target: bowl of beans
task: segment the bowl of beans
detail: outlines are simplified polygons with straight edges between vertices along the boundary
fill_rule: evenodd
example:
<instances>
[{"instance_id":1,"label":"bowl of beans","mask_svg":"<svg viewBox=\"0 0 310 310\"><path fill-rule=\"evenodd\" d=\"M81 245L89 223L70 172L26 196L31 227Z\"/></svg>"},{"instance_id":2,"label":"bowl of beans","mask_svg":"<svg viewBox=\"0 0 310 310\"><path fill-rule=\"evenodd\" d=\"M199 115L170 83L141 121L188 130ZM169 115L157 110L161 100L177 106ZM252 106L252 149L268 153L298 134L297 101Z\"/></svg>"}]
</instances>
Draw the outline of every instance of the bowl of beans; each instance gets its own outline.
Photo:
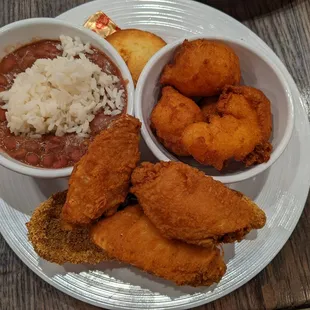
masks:
<instances>
[{"instance_id":1,"label":"bowl of beans","mask_svg":"<svg viewBox=\"0 0 310 310\"><path fill-rule=\"evenodd\" d=\"M89 144L99 132L107 128L110 123L125 113L133 114L133 99L134 87L130 73L125 63L114 48L105 40L95 33L87 29L76 27L65 22L47 18L37 18L12 23L0 29L0 165L19 173L35 177L48 178L66 177L70 175L74 166L86 152Z\"/></svg>"}]
</instances>

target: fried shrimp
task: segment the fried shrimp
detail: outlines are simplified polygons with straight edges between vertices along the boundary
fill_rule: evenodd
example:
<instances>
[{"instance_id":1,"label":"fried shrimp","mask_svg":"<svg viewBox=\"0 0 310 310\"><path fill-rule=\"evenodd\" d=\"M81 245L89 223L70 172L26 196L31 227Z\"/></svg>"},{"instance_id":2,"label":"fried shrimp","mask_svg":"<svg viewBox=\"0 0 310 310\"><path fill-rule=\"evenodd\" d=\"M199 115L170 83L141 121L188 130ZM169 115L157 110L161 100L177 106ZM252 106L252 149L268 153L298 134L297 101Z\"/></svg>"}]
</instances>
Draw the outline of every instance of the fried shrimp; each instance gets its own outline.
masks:
<instances>
[{"instance_id":1,"label":"fried shrimp","mask_svg":"<svg viewBox=\"0 0 310 310\"><path fill-rule=\"evenodd\" d=\"M208 123L198 122L190 125L183 131L182 142L186 150L200 163L213 166L218 170L222 170L228 160L232 159L245 162L246 166L259 163L265 162L269 160L272 147L269 141L272 128L272 117L271 113L270 102L266 96L259 90L248 86L227 86L216 105L212 105L211 108L217 111L210 114L210 108L208 105Z\"/></svg>"},{"instance_id":2,"label":"fried shrimp","mask_svg":"<svg viewBox=\"0 0 310 310\"><path fill-rule=\"evenodd\" d=\"M200 109L194 101L184 96L172 87L168 86L163 88L161 97L159 101L152 112L150 119L151 119L151 127L156 133L159 139L167 149L180 156L185 156L190 154L185 150L181 141L182 134L187 125L204 120L203 119L203 115Z\"/></svg>"}]
</instances>

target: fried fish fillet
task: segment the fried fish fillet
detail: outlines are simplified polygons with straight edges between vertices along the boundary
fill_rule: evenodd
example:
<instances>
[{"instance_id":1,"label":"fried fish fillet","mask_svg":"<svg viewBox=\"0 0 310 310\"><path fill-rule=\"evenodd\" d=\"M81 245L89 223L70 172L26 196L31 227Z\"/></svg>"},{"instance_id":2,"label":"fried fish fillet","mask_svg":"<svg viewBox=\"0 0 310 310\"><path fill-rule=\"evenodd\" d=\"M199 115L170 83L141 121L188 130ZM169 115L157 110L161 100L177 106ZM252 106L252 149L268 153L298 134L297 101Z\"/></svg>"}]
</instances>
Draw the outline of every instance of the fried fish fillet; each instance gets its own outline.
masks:
<instances>
[{"instance_id":1,"label":"fried fish fillet","mask_svg":"<svg viewBox=\"0 0 310 310\"><path fill-rule=\"evenodd\" d=\"M195 286L210 285L220 281L226 270L226 266L223 260L220 250L216 248L203 248L176 241L163 238L159 232L143 213L142 209L138 205L129 207L108 218L99 221L91 230L91 237L94 243L102 248L110 255L118 260L135 266L145 271L174 282L178 285L188 285Z\"/></svg>"},{"instance_id":2,"label":"fried fish fillet","mask_svg":"<svg viewBox=\"0 0 310 310\"><path fill-rule=\"evenodd\" d=\"M90 145L87 152L75 166L69 181L69 186L67 198L62 213L62 218L65 223L76 225L86 225L107 212L113 213L116 209L125 199L128 193L131 174L140 159L139 144L140 121L132 116L126 115L114 121L110 127L98 134Z\"/></svg>"},{"instance_id":3,"label":"fried fish fillet","mask_svg":"<svg viewBox=\"0 0 310 310\"><path fill-rule=\"evenodd\" d=\"M132 185L131 192L135 194L146 215L163 236L170 239L175 239L202 246L238 241L242 240L247 233L254 229L262 228L266 221L266 214L254 202L239 192L231 190L219 182L214 180L198 170L180 162L160 162L156 164L144 163L135 169L132 175Z\"/></svg>"},{"instance_id":4,"label":"fried fish fillet","mask_svg":"<svg viewBox=\"0 0 310 310\"><path fill-rule=\"evenodd\" d=\"M156 134L159 139L167 149L180 156L185 156L190 154L185 150L181 141L182 133L187 126L193 123L203 121L203 115L200 109L194 101L184 96L173 88L168 86L162 89L162 95L159 101L153 110L150 117L152 129L156 132Z\"/></svg>"},{"instance_id":5,"label":"fried fish fillet","mask_svg":"<svg viewBox=\"0 0 310 310\"><path fill-rule=\"evenodd\" d=\"M185 40L175 53L173 63L165 65L160 81L161 85L170 85L174 87L184 95L189 97L196 96L210 96L219 95L226 85L236 85L240 84L241 74L239 59L232 48L225 44L217 41L212 41L204 39L199 39L191 41Z\"/></svg>"},{"instance_id":6,"label":"fried fish fillet","mask_svg":"<svg viewBox=\"0 0 310 310\"><path fill-rule=\"evenodd\" d=\"M89 235L89 227L80 227L68 232L62 228L60 216L66 197L66 191L54 195L44 202L37 208L35 210L30 220L26 225L28 229L28 237L38 255L44 259L57 264L63 264L67 262L76 264L83 263L95 264L109 259L108 254L91 242Z\"/></svg>"},{"instance_id":7,"label":"fried fish fillet","mask_svg":"<svg viewBox=\"0 0 310 310\"><path fill-rule=\"evenodd\" d=\"M190 125L183 131L182 142L186 150L199 162L206 165L211 165L220 171L224 167L226 162L230 159L238 161L244 161L248 167L252 164L268 161L271 153L272 147L268 141L271 134L272 126L270 102L266 96L259 90L248 86L227 86L216 105L211 106L212 109L216 108L217 114L213 112L210 115L210 107L208 107L209 119L208 123L199 122Z\"/></svg>"},{"instance_id":8,"label":"fried fish fillet","mask_svg":"<svg viewBox=\"0 0 310 310\"><path fill-rule=\"evenodd\" d=\"M152 33L145 31L137 29L125 29L112 33L114 34L109 35L106 39L119 53L124 60L128 67L132 76L135 85L136 85L141 72L148 61L156 52L166 45L166 43L163 39L156 35Z\"/></svg>"}]
</instances>

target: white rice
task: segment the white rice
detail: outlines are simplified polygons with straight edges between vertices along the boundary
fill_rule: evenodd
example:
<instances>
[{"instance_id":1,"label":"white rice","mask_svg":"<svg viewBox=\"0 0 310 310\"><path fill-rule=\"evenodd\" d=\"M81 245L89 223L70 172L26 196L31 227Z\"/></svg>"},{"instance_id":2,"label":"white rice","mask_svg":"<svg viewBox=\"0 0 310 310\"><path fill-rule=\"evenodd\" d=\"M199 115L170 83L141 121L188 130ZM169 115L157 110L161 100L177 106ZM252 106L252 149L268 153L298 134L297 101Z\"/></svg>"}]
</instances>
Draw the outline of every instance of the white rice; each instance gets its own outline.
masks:
<instances>
[{"instance_id":1,"label":"white rice","mask_svg":"<svg viewBox=\"0 0 310 310\"><path fill-rule=\"evenodd\" d=\"M93 53L89 43L83 44L78 37L74 38L62 35L60 39L61 43L57 48L63 51L62 57L58 57L54 59L37 59L32 67L17 75L11 88L0 93L0 98L6 103L2 108L7 110L6 115L10 131L16 135L21 134L39 138L42 134L53 133L57 136L61 136L67 133L75 133L82 137L87 137L90 133L89 125L98 110L103 109L105 115L116 115L121 113L124 106L124 89L118 87L119 77L101 72L101 68L87 59L84 53ZM79 54L79 58L73 58Z\"/></svg>"}]
</instances>

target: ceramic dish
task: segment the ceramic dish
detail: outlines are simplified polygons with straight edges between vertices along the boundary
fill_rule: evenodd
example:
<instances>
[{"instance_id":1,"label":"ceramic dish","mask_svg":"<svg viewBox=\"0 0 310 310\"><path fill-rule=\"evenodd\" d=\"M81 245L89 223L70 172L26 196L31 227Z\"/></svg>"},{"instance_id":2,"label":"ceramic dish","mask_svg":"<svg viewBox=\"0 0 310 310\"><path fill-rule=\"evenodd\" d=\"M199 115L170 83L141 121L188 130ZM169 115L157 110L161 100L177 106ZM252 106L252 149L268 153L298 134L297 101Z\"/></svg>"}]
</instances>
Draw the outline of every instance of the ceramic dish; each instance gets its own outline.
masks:
<instances>
[{"instance_id":1,"label":"ceramic dish","mask_svg":"<svg viewBox=\"0 0 310 310\"><path fill-rule=\"evenodd\" d=\"M60 20L48 18L34 18L20 21L10 24L0 29L0 59L4 57L7 53L8 47L13 50L34 40L47 39L59 39L60 34L64 34L73 37L77 36L81 38L82 42L89 42L95 47L104 52L114 63L119 69L124 80L128 80L127 86L127 114L133 114L133 105L134 85L129 71L125 63L114 48L107 42L91 31L84 28L73 25ZM73 167L68 167L60 169L39 168L24 164L16 160L9 156L4 152L0 152L0 165L19 173L35 177L46 178L51 178L66 177L71 174Z\"/></svg>"},{"instance_id":2,"label":"ceramic dish","mask_svg":"<svg viewBox=\"0 0 310 310\"><path fill-rule=\"evenodd\" d=\"M242 84L258 88L264 92L271 102L272 115L273 119L273 128L271 142L274 147L269 162L228 173L221 173L211 167L205 166L200 164L190 157L177 157L166 149L158 140L150 128L150 115L158 100L161 87L159 79L164 66L172 60L175 50L182 44L183 39L179 40L167 45L154 55L145 67L139 79L135 94L135 115L142 121L142 135L146 143L158 160L167 161L172 160L176 161L179 160L196 167L203 171L207 174L224 183L230 183L239 182L253 177L269 168L279 157L287 146L292 133L294 121L294 111L292 95L287 81L282 73L274 63L276 56L273 54L267 57L259 50L255 49L249 44L237 39L226 38L219 36L203 36L199 35L186 37L190 41L201 38L219 41L223 42L231 47L239 57L242 76Z\"/></svg>"}]
</instances>

